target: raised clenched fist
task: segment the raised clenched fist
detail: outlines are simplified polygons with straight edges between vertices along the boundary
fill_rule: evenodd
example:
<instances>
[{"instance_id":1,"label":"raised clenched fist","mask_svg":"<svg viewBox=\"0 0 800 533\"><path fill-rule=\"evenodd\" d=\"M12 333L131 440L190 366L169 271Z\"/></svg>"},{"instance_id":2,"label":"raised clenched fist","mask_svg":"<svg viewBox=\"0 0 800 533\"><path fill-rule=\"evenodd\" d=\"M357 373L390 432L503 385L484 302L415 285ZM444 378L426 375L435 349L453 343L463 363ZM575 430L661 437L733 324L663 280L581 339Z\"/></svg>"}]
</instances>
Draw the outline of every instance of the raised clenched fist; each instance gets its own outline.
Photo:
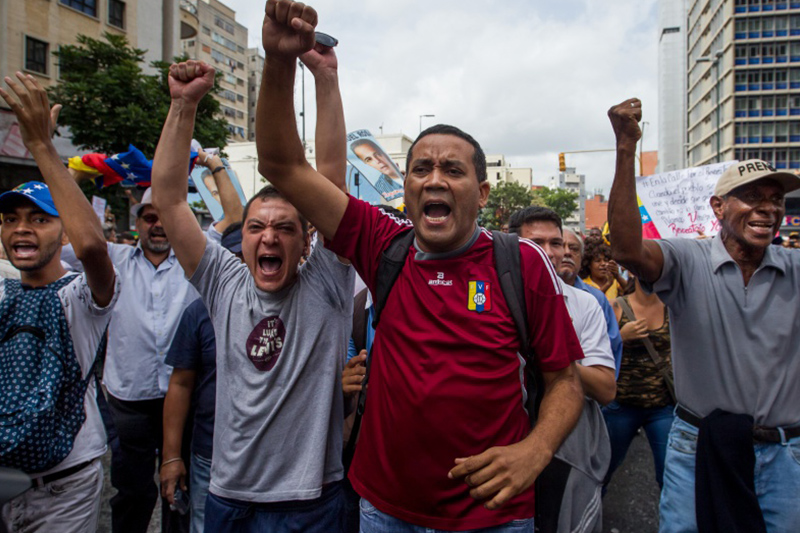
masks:
<instances>
[{"instance_id":1,"label":"raised clenched fist","mask_svg":"<svg viewBox=\"0 0 800 533\"><path fill-rule=\"evenodd\" d=\"M613 127L616 137L618 146L626 144L636 144L641 137L641 130L638 124L642 117L642 106L641 101L637 98L631 98L613 107L608 111L608 115Z\"/></svg>"},{"instance_id":2,"label":"raised clenched fist","mask_svg":"<svg viewBox=\"0 0 800 533\"><path fill-rule=\"evenodd\" d=\"M215 76L215 69L206 63L201 61L190 60L185 62L174 64L170 66L168 79L170 94L173 100L182 100L188 103L196 104L210 91L214 84Z\"/></svg>"},{"instance_id":3,"label":"raised clenched fist","mask_svg":"<svg viewBox=\"0 0 800 533\"><path fill-rule=\"evenodd\" d=\"M294 59L313 48L315 43L315 35L314 31L317 24L317 13L313 8L302 3L289 0L268 0L265 10L265 16L262 28L262 43L267 57L273 57L277 56Z\"/></svg>"}]
</instances>

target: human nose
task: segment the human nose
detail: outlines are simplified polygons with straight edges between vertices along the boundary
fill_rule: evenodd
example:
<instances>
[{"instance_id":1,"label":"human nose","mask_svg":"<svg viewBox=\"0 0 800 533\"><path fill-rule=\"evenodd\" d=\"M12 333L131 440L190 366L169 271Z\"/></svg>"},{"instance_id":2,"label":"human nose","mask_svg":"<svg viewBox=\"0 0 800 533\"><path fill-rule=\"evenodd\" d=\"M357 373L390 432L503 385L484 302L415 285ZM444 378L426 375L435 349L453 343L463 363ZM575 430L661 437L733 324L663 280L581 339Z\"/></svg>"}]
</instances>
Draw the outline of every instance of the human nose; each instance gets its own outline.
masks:
<instances>
[{"instance_id":1,"label":"human nose","mask_svg":"<svg viewBox=\"0 0 800 533\"><path fill-rule=\"evenodd\" d=\"M428 178L425 184L427 188L444 188L446 184L445 174L442 168L434 167L428 175Z\"/></svg>"}]
</instances>

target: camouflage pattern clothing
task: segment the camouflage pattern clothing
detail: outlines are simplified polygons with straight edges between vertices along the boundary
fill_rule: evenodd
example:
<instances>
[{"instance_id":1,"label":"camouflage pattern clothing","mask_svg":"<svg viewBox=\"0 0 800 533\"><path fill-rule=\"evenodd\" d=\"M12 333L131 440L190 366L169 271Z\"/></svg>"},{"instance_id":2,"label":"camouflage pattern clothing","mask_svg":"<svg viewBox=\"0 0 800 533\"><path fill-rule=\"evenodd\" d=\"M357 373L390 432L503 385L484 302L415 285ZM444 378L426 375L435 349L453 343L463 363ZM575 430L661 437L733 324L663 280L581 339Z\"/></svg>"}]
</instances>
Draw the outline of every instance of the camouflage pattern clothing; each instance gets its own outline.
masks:
<instances>
[{"instance_id":1,"label":"camouflage pattern clothing","mask_svg":"<svg viewBox=\"0 0 800 533\"><path fill-rule=\"evenodd\" d=\"M654 363L645 346L641 340L623 341L623 354L620 372L617 382L617 392L616 401L620 404L643 408L657 408L666 406L672 403L672 399L659 368ZM657 329L649 331L649 337L654 347L671 373L671 350L669 320L669 315L665 305L664 310L664 324ZM624 312L619 321L620 330L629 321ZM626 300L629 304L627 296L622 296Z\"/></svg>"}]
</instances>

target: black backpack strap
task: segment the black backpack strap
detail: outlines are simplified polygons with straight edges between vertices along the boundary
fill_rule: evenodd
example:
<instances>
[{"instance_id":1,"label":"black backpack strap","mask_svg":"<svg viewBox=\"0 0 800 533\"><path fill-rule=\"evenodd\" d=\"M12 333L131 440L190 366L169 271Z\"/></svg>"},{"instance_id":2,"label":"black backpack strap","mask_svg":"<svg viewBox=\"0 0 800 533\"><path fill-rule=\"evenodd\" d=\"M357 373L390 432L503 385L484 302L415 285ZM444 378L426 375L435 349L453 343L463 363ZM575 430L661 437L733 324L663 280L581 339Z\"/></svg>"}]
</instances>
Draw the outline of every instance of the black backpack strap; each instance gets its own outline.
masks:
<instances>
[{"instance_id":1,"label":"black backpack strap","mask_svg":"<svg viewBox=\"0 0 800 533\"><path fill-rule=\"evenodd\" d=\"M357 355L361 350L366 348L366 326L367 320L366 305L368 289L365 288L354 297L352 332L351 336L354 342Z\"/></svg>"},{"instance_id":2,"label":"black backpack strap","mask_svg":"<svg viewBox=\"0 0 800 533\"><path fill-rule=\"evenodd\" d=\"M377 328L381 314L393 286L402 270L408 255L408 249L413 243L415 235L413 229L408 230L399 234L394 238L383 252L378 266L373 301L374 309L373 328Z\"/></svg>"},{"instance_id":3,"label":"black backpack strap","mask_svg":"<svg viewBox=\"0 0 800 533\"><path fill-rule=\"evenodd\" d=\"M526 406L533 426L538 415L538 410L541 399L542 379L535 364L535 354L530 344L526 303L524 289L524 281L522 276L519 239L518 235L492 231L495 266L502 292L515 324L521 344L521 354L525 360L528 377L526 390L528 395Z\"/></svg>"},{"instance_id":4,"label":"black backpack strap","mask_svg":"<svg viewBox=\"0 0 800 533\"><path fill-rule=\"evenodd\" d=\"M385 305L392 288L404 266L408 253L409 248L413 243L415 235L413 229L408 230L395 236L383 252L378 266L373 297L373 316L372 327L377 328L382 310ZM366 393L369 380L371 365L371 346L370 353L367 358L365 375L362 381L362 388L359 393L354 421L349 440L343 452L343 463L346 475L348 471L354 455L356 443L359 433L366 402Z\"/></svg>"}]
</instances>

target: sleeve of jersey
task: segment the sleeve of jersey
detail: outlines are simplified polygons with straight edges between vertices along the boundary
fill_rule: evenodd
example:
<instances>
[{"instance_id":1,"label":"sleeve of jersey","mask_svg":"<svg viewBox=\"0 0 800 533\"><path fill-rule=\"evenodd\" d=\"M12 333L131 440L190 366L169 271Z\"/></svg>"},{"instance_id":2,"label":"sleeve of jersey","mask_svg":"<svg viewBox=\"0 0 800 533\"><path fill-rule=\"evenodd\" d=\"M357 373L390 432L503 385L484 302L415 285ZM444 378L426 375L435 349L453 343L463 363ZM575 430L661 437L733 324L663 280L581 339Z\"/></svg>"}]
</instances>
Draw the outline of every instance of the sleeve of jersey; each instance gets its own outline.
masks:
<instances>
[{"instance_id":1,"label":"sleeve of jersey","mask_svg":"<svg viewBox=\"0 0 800 533\"><path fill-rule=\"evenodd\" d=\"M381 211L379 208L350 196L347 208L334 237L330 242L326 241L325 246L340 256L344 257L351 261L356 270L370 290L374 290L375 275L381 254L395 236L411 226L410 222L398 219Z\"/></svg>"},{"instance_id":2,"label":"sleeve of jersey","mask_svg":"<svg viewBox=\"0 0 800 533\"><path fill-rule=\"evenodd\" d=\"M566 306L556 273L550 261L542 249L529 241L520 240L522 269L525 284L527 311L528 315L531 346L535 352L539 368L543 372L552 372L564 369L572 362L583 358L583 353Z\"/></svg>"}]
</instances>

